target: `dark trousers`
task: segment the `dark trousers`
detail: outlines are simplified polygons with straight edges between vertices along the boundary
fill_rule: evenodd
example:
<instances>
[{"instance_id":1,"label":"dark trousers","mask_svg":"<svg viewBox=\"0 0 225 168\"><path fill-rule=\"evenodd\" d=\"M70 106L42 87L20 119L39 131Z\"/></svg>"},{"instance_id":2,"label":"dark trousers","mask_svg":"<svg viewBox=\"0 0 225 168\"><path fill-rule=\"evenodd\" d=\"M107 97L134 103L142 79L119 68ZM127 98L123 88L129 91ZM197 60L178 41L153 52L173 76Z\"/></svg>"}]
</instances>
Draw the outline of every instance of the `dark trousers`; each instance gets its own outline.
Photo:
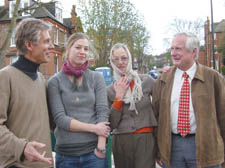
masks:
<instances>
[{"instance_id":1,"label":"dark trousers","mask_svg":"<svg viewBox=\"0 0 225 168\"><path fill-rule=\"evenodd\" d=\"M127 134L113 135L112 138L112 148L115 165L115 168L155 168L155 141L152 133L144 133L134 134L130 133L132 134Z\"/></svg>"},{"instance_id":2,"label":"dark trousers","mask_svg":"<svg viewBox=\"0 0 225 168\"><path fill-rule=\"evenodd\" d=\"M182 138L180 135L176 135L172 134L172 140L171 159L171 168L197 168L196 153L195 136L191 135L190 137L189 134L186 138ZM206 168L221 168L221 165L214 165L216 166L203 167ZM169 168L165 165L163 165L163 168Z\"/></svg>"}]
</instances>

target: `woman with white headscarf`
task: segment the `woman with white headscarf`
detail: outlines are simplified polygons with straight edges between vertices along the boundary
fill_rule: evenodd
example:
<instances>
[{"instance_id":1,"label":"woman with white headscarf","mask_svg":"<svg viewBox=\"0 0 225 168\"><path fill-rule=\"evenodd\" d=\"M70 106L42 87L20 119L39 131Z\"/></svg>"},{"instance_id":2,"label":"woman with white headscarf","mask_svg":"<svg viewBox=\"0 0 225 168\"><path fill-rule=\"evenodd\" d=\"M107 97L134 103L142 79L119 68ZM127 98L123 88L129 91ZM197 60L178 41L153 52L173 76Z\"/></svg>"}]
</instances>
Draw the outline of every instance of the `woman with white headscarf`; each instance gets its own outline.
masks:
<instances>
[{"instance_id":1,"label":"woman with white headscarf","mask_svg":"<svg viewBox=\"0 0 225 168\"><path fill-rule=\"evenodd\" d=\"M131 55L126 45L120 43L116 43L112 48L110 54L110 62L112 66L114 74L115 82L107 88L109 107L110 105L110 121L112 130L112 148L114 157L115 167L118 168L155 168L155 142L153 134L153 130L157 125L157 124L152 108L151 99L152 89L154 84L154 80L148 75L138 75L132 68L132 60Z\"/></svg>"}]
</instances>

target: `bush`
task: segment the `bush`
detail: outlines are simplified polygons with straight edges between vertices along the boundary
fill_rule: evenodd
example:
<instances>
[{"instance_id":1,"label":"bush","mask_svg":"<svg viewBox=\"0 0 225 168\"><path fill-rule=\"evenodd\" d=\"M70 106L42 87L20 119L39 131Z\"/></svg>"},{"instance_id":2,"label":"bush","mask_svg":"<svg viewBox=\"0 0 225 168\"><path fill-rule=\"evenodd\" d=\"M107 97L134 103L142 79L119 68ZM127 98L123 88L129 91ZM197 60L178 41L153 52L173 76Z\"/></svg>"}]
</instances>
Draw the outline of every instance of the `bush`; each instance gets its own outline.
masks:
<instances>
[{"instance_id":1,"label":"bush","mask_svg":"<svg viewBox=\"0 0 225 168\"><path fill-rule=\"evenodd\" d=\"M222 68L222 74L225 75L225 64Z\"/></svg>"}]
</instances>

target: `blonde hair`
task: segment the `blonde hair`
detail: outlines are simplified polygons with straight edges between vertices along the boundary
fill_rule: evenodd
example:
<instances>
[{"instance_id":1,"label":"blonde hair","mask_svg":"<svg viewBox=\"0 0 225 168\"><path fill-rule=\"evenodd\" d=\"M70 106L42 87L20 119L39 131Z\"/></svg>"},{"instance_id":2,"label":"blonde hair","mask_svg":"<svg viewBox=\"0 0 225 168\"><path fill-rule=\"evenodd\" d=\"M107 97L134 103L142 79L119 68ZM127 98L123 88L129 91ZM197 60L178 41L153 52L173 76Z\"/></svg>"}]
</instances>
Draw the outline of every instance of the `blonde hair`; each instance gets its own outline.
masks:
<instances>
[{"instance_id":1,"label":"blonde hair","mask_svg":"<svg viewBox=\"0 0 225 168\"><path fill-rule=\"evenodd\" d=\"M77 40L82 39L87 39L90 46L90 40L88 36L89 35L84 34L86 33L77 32L79 33L75 33L70 36L67 41L65 45L66 50L65 51L64 55L64 59L67 59L68 57L68 53L70 49Z\"/></svg>"}]
</instances>

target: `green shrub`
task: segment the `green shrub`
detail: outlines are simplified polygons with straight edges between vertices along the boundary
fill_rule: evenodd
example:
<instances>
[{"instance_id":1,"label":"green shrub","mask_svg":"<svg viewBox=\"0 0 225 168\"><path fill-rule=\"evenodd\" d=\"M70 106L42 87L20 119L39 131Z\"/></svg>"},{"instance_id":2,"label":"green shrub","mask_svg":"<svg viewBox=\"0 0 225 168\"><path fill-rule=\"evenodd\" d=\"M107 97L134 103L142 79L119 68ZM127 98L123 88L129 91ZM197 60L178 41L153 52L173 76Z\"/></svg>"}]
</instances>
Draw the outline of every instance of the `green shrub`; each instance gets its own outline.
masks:
<instances>
[{"instance_id":1,"label":"green shrub","mask_svg":"<svg viewBox=\"0 0 225 168\"><path fill-rule=\"evenodd\" d=\"M222 68L222 74L225 75L225 64Z\"/></svg>"}]
</instances>

